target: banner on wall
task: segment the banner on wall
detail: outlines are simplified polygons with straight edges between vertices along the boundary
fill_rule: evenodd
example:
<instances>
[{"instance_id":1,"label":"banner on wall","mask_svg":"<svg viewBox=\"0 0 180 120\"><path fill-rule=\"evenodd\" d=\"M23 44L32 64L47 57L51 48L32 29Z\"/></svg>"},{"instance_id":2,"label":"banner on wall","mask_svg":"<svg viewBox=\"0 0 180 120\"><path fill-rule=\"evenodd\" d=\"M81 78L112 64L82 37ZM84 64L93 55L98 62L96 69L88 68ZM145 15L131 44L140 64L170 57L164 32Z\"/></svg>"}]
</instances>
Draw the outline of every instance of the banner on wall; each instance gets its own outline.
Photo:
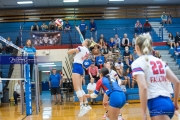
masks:
<instances>
[{"instance_id":1,"label":"banner on wall","mask_svg":"<svg viewBox=\"0 0 180 120\"><path fill-rule=\"evenodd\" d=\"M34 46L47 46L60 45L61 43L61 33L59 31L55 31L51 32L52 31L44 32L34 31L32 32L31 33L31 39Z\"/></svg>"}]
</instances>

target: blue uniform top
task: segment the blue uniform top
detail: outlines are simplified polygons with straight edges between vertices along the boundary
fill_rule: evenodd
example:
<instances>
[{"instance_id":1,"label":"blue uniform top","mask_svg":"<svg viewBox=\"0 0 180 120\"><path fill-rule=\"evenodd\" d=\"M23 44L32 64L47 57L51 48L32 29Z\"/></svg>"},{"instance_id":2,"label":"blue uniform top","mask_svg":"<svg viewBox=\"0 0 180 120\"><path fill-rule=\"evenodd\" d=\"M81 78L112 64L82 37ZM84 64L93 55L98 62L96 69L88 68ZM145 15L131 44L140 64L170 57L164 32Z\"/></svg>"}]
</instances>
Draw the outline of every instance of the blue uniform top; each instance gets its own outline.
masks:
<instances>
[{"instance_id":1,"label":"blue uniform top","mask_svg":"<svg viewBox=\"0 0 180 120\"><path fill-rule=\"evenodd\" d=\"M28 59L33 59L34 57L35 52L36 54L36 49L34 47L30 47L24 46L23 50L25 50L28 54Z\"/></svg>"},{"instance_id":2,"label":"blue uniform top","mask_svg":"<svg viewBox=\"0 0 180 120\"><path fill-rule=\"evenodd\" d=\"M72 26L68 23L69 24L65 24L65 28L68 28Z\"/></svg>"},{"instance_id":3,"label":"blue uniform top","mask_svg":"<svg viewBox=\"0 0 180 120\"><path fill-rule=\"evenodd\" d=\"M83 65L86 69L87 68L92 64L92 61L89 59L85 60L84 59Z\"/></svg>"},{"instance_id":4,"label":"blue uniform top","mask_svg":"<svg viewBox=\"0 0 180 120\"><path fill-rule=\"evenodd\" d=\"M86 29L87 24L85 23L80 23L79 28L80 26L80 31L85 31Z\"/></svg>"},{"instance_id":5,"label":"blue uniform top","mask_svg":"<svg viewBox=\"0 0 180 120\"><path fill-rule=\"evenodd\" d=\"M104 56L97 56L95 61L97 65L104 64L105 60Z\"/></svg>"},{"instance_id":6,"label":"blue uniform top","mask_svg":"<svg viewBox=\"0 0 180 120\"><path fill-rule=\"evenodd\" d=\"M49 78L50 84L51 82L51 87L59 87L60 83L61 77L60 75L56 73L57 74L51 74Z\"/></svg>"},{"instance_id":7,"label":"blue uniform top","mask_svg":"<svg viewBox=\"0 0 180 120\"><path fill-rule=\"evenodd\" d=\"M98 82L96 84L96 90L93 92L98 95L101 88L103 88L103 89L108 97L110 97L110 94L115 91L119 91L122 92L122 90L116 81L117 80L111 79L112 83L112 85L110 85L110 83L107 77L103 77L102 79L98 80Z\"/></svg>"},{"instance_id":8,"label":"blue uniform top","mask_svg":"<svg viewBox=\"0 0 180 120\"><path fill-rule=\"evenodd\" d=\"M95 22L91 23L93 22L90 22L89 27L90 31L92 27L93 28L96 29L92 31L94 31L98 30L97 29L96 23Z\"/></svg>"},{"instance_id":9,"label":"blue uniform top","mask_svg":"<svg viewBox=\"0 0 180 120\"><path fill-rule=\"evenodd\" d=\"M116 43L115 42L111 42L110 40L109 45L111 47L113 47Z\"/></svg>"}]
</instances>

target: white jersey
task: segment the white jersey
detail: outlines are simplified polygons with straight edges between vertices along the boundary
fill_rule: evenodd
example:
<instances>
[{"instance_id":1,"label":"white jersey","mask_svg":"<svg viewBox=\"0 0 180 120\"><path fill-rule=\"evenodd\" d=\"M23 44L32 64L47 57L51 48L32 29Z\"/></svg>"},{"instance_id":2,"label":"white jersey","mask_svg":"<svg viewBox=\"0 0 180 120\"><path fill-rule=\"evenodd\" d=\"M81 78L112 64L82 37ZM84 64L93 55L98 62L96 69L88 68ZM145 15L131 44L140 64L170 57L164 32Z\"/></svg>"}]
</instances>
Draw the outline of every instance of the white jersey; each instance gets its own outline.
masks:
<instances>
[{"instance_id":1,"label":"white jersey","mask_svg":"<svg viewBox=\"0 0 180 120\"><path fill-rule=\"evenodd\" d=\"M118 75L116 71L112 70L110 70L109 74L110 78L114 79L115 81L116 79L116 78Z\"/></svg>"},{"instance_id":2,"label":"white jersey","mask_svg":"<svg viewBox=\"0 0 180 120\"><path fill-rule=\"evenodd\" d=\"M162 60L151 55L147 55L148 59L148 61L145 60L145 56L144 55L138 58L133 62L131 66L133 74L133 76L136 75L141 74L145 75L145 79L147 84L148 89L147 91L147 95L148 99L157 98L155 97L161 96L165 96L170 97L170 93L167 87L169 83L169 82L166 78L166 70L170 68L162 61Z\"/></svg>"},{"instance_id":3,"label":"white jersey","mask_svg":"<svg viewBox=\"0 0 180 120\"><path fill-rule=\"evenodd\" d=\"M119 70L121 66L122 68L124 65L122 61L120 64L117 62L115 64L115 68L116 66Z\"/></svg>"},{"instance_id":4,"label":"white jersey","mask_svg":"<svg viewBox=\"0 0 180 120\"><path fill-rule=\"evenodd\" d=\"M88 48L80 46L77 48L79 52L77 53L76 54L74 58L74 63L84 64L83 63L83 61L87 58L89 57L89 52Z\"/></svg>"},{"instance_id":5,"label":"white jersey","mask_svg":"<svg viewBox=\"0 0 180 120\"><path fill-rule=\"evenodd\" d=\"M172 84L170 83L172 82L169 82L168 87L167 87L170 94L173 94L174 93Z\"/></svg>"}]
</instances>

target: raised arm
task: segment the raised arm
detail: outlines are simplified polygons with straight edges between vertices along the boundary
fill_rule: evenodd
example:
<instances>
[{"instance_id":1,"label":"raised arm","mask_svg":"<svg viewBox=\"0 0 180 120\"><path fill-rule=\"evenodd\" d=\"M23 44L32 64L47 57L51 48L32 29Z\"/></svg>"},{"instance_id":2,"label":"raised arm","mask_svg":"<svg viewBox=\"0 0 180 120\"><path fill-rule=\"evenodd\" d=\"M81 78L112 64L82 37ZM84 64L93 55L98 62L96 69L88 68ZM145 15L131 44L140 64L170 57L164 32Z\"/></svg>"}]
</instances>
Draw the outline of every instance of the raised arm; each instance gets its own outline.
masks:
<instances>
[{"instance_id":1,"label":"raised arm","mask_svg":"<svg viewBox=\"0 0 180 120\"><path fill-rule=\"evenodd\" d=\"M80 51L77 49L70 49L67 53L69 54L78 53Z\"/></svg>"}]
</instances>

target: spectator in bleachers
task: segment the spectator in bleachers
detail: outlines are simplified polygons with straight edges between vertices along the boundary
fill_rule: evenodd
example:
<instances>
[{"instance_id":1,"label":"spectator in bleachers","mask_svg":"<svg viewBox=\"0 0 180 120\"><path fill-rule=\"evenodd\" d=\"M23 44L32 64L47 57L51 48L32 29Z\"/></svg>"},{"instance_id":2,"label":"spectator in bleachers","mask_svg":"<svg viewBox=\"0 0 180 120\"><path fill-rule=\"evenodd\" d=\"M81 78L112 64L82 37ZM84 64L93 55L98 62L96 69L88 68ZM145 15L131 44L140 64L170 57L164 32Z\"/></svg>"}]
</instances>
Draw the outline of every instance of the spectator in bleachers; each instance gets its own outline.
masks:
<instances>
[{"instance_id":1,"label":"spectator in bleachers","mask_svg":"<svg viewBox=\"0 0 180 120\"><path fill-rule=\"evenodd\" d=\"M110 50L112 51L113 47L117 44L115 43L113 38L110 38L110 40L108 44Z\"/></svg>"},{"instance_id":2,"label":"spectator in bleachers","mask_svg":"<svg viewBox=\"0 0 180 120\"><path fill-rule=\"evenodd\" d=\"M98 45L95 45L93 51L92 49L92 53L95 57L100 55L101 53L98 47Z\"/></svg>"},{"instance_id":3,"label":"spectator in bleachers","mask_svg":"<svg viewBox=\"0 0 180 120\"><path fill-rule=\"evenodd\" d=\"M90 74L88 73L88 69L91 65L92 64L92 60L87 58L87 60L86 58L83 62L83 67L85 72L85 76L86 75Z\"/></svg>"},{"instance_id":4,"label":"spectator in bleachers","mask_svg":"<svg viewBox=\"0 0 180 120\"><path fill-rule=\"evenodd\" d=\"M172 17L170 13L167 15L167 24L172 24Z\"/></svg>"},{"instance_id":5,"label":"spectator in bleachers","mask_svg":"<svg viewBox=\"0 0 180 120\"><path fill-rule=\"evenodd\" d=\"M96 81L96 83L99 79L99 71L97 65L96 67L94 62L92 62L91 66L89 68L89 72L90 78L94 78Z\"/></svg>"},{"instance_id":6,"label":"spectator in bleachers","mask_svg":"<svg viewBox=\"0 0 180 120\"><path fill-rule=\"evenodd\" d=\"M127 63L126 63L129 68L130 68L130 73L131 71L131 64L133 63L134 59L132 54L129 55L129 60L127 60Z\"/></svg>"},{"instance_id":7,"label":"spectator in bleachers","mask_svg":"<svg viewBox=\"0 0 180 120\"><path fill-rule=\"evenodd\" d=\"M136 83L137 85L136 79L135 81L135 77L132 76L131 80L132 78L132 87L133 89Z\"/></svg>"},{"instance_id":8,"label":"spectator in bleachers","mask_svg":"<svg viewBox=\"0 0 180 120\"><path fill-rule=\"evenodd\" d=\"M118 49L117 44L115 44L112 49L113 56L114 55L116 55L117 51L119 54L119 47Z\"/></svg>"},{"instance_id":9,"label":"spectator in bleachers","mask_svg":"<svg viewBox=\"0 0 180 120\"><path fill-rule=\"evenodd\" d=\"M96 89L96 83L94 83L94 78L92 78L91 77L90 82L87 86L88 94L94 93L94 92ZM96 99L93 100L91 97L91 104L93 104L94 100L96 103Z\"/></svg>"},{"instance_id":10,"label":"spectator in bleachers","mask_svg":"<svg viewBox=\"0 0 180 120\"><path fill-rule=\"evenodd\" d=\"M89 59L93 62L95 62L95 57L92 53L91 51L89 54L88 60Z\"/></svg>"},{"instance_id":11,"label":"spectator in bleachers","mask_svg":"<svg viewBox=\"0 0 180 120\"><path fill-rule=\"evenodd\" d=\"M6 44L6 46L5 50L6 54L12 54L13 50L13 47L9 46L11 45ZM9 36L7 39L9 42L12 42Z\"/></svg>"},{"instance_id":12,"label":"spectator in bleachers","mask_svg":"<svg viewBox=\"0 0 180 120\"><path fill-rule=\"evenodd\" d=\"M138 19L135 25L135 33L140 34L142 33L142 25Z\"/></svg>"},{"instance_id":13,"label":"spectator in bleachers","mask_svg":"<svg viewBox=\"0 0 180 120\"><path fill-rule=\"evenodd\" d=\"M35 31L39 30L39 26L38 26L37 22L34 22L34 25L31 26L31 31Z\"/></svg>"},{"instance_id":14,"label":"spectator in bleachers","mask_svg":"<svg viewBox=\"0 0 180 120\"><path fill-rule=\"evenodd\" d=\"M134 60L135 60L139 57L135 49L134 50L134 51L132 55L133 55Z\"/></svg>"},{"instance_id":15,"label":"spectator in bleachers","mask_svg":"<svg viewBox=\"0 0 180 120\"><path fill-rule=\"evenodd\" d=\"M41 28L44 32L44 30L48 30L48 27L44 21L42 25L41 24Z\"/></svg>"},{"instance_id":16,"label":"spectator in bleachers","mask_svg":"<svg viewBox=\"0 0 180 120\"><path fill-rule=\"evenodd\" d=\"M70 25L68 20L66 20L66 22L64 26L64 30L71 30L71 25Z\"/></svg>"},{"instance_id":17,"label":"spectator in bleachers","mask_svg":"<svg viewBox=\"0 0 180 120\"><path fill-rule=\"evenodd\" d=\"M106 61L109 61L113 63L114 61L114 57L111 51L110 50L106 58Z\"/></svg>"},{"instance_id":18,"label":"spectator in bleachers","mask_svg":"<svg viewBox=\"0 0 180 120\"><path fill-rule=\"evenodd\" d=\"M162 23L163 25L167 23L167 16L164 11L163 14L161 16Z\"/></svg>"},{"instance_id":19,"label":"spectator in bleachers","mask_svg":"<svg viewBox=\"0 0 180 120\"><path fill-rule=\"evenodd\" d=\"M148 21L147 19L144 25L144 31L145 33L150 32L151 32L152 27L150 23Z\"/></svg>"},{"instance_id":20,"label":"spectator in bleachers","mask_svg":"<svg viewBox=\"0 0 180 120\"><path fill-rule=\"evenodd\" d=\"M106 45L103 39L100 39L100 40L97 45L100 47L100 51L102 52L102 50L103 50L105 45Z\"/></svg>"},{"instance_id":21,"label":"spectator in bleachers","mask_svg":"<svg viewBox=\"0 0 180 120\"><path fill-rule=\"evenodd\" d=\"M124 84L126 86L128 82L128 87L131 88L130 83L131 83L130 79L131 80L130 68L127 68L124 73L124 80L122 81L125 81Z\"/></svg>"},{"instance_id":22,"label":"spectator in bleachers","mask_svg":"<svg viewBox=\"0 0 180 120\"><path fill-rule=\"evenodd\" d=\"M123 54L124 60L127 64L127 61L129 61L130 51L129 52L129 47L128 48L126 45L125 50Z\"/></svg>"},{"instance_id":23,"label":"spectator in bleachers","mask_svg":"<svg viewBox=\"0 0 180 120\"><path fill-rule=\"evenodd\" d=\"M155 51L155 57L159 58L160 59L161 59L161 55L160 55L159 51Z\"/></svg>"},{"instance_id":24,"label":"spectator in bleachers","mask_svg":"<svg viewBox=\"0 0 180 120\"><path fill-rule=\"evenodd\" d=\"M95 60L96 62L96 64L100 70L103 66L105 61L105 57L102 55L98 56L97 56Z\"/></svg>"},{"instance_id":25,"label":"spectator in bleachers","mask_svg":"<svg viewBox=\"0 0 180 120\"><path fill-rule=\"evenodd\" d=\"M56 24L54 18L52 18L52 19L49 23L49 30L56 30Z\"/></svg>"},{"instance_id":26,"label":"spectator in bleachers","mask_svg":"<svg viewBox=\"0 0 180 120\"><path fill-rule=\"evenodd\" d=\"M14 93L13 94L15 102L15 105L19 105L18 104L17 98L20 97L21 93L21 89L20 82L19 79L17 83L15 83L14 88Z\"/></svg>"},{"instance_id":27,"label":"spectator in bleachers","mask_svg":"<svg viewBox=\"0 0 180 120\"><path fill-rule=\"evenodd\" d=\"M106 44L104 47L104 49L102 49L102 53L105 58L108 56L109 50Z\"/></svg>"},{"instance_id":28,"label":"spectator in bleachers","mask_svg":"<svg viewBox=\"0 0 180 120\"><path fill-rule=\"evenodd\" d=\"M103 34L101 34L99 40L98 41L99 43L100 39L104 39L102 40L106 43L105 44L107 43L106 39Z\"/></svg>"},{"instance_id":29,"label":"spectator in bleachers","mask_svg":"<svg viewBox=\"0 0 180 120\"><path fill-rule=\"evenodd\" d=\"M175 44L179 43L180 45L180 37L179 32L176 32L175 43Z\"/></svg>"},{"instance_id":30,"label":"spectator in bleachers","mask_svg":"<svg viewBox=\"0 0 180 120\"><path fill-rule=\"evenodd\" d=\"M132 47L136 48L135 47L135 45L137 34L135 32L134 37L132 40Z\"/></svg>"},{"instance_id":31,"label":"spectator in bleachers","mask_svg":"<svg viewBox=\"0 0 180 120\"><path fill-rule=\"evenodd\" d=\"M125 32L124 37L122 40L121 46L123 47L130 46L130 43L128 37L127 39L127 34Z\"/></svg>"},{"instance_id":32,"label":"spectator in bleachers","mask_svg":"<svg viewBox=\"0 0 180 120\"><path fill-rule=\"evenodd\" d=\"M173 37L172 33L169 33L168 38L167 44L170 45L171 49L173 49L173 45L176 46L175 43L174 37Z\"/></svg>"},{"instance_id":33,"label":"spectator in bleachers","mask_svg":"<svg viewBox=\"0 0 180 120\"><path fill-rule=\"evenodd\" d=\"M120 48L120 44L121 42L119 36L118 38L118 34L115 34L114 42L115 42L118 48Z\"/></svg>"},{"instance_id":34,"label":"spectator in bleachers","mask_svg":"<svg viewBox=\"0 0 180 120\"><path fill-rule=\"evenodd\" d=\"M122 61L121 62L121 58L118 58L116 64L115 62L115 67L117 72L121 79L123 76L123 69L124 65Z\"/></svg>"},{"instance_id":35,"label":"spectator in bleachers","mask_svg":"<svg viewBox=\"0 0 180 120\"><path fill-rule=\"evenodd\" d=\"M91 19L89 26L91 37L93 37L94 41L97 42L97 26L95 22L94 23L94 19Z\"/></svg>"},{"instance_id":36,"label":"spectator in bleachers","mask_svg":"<svg viewBox=\"0 0 180 120\"><path fill-rule=\"evenodd\" d=\"M79 25L81 33L84 39L86 38L85 35L86 35L86 31L88 28L86 23L84 23L84 19L82 19L80 24Z\"/></svg>"},{"instance_id":37,"label":"spectator in bleachers","mask_svg":"<svg viewBox=\"0 0 180 120\"><path fill-rule=\"evenodd\" d=\"M180 57L180 47L178 42L177 44L177 48L175 50L176 60L178 57L179 55Z\"/></svg>"},{"instance_id":38,"label":"spectator in bleachers","mask_svg":"<svg viewBox=\"0 0 180 120\"><path fill-rule=\"evenodd\" d=\"M121 59L121 52L119 50L115 52L117 53L114 54L114 62L116 62L120 57Z\"/></svg>"}]
</instances>

